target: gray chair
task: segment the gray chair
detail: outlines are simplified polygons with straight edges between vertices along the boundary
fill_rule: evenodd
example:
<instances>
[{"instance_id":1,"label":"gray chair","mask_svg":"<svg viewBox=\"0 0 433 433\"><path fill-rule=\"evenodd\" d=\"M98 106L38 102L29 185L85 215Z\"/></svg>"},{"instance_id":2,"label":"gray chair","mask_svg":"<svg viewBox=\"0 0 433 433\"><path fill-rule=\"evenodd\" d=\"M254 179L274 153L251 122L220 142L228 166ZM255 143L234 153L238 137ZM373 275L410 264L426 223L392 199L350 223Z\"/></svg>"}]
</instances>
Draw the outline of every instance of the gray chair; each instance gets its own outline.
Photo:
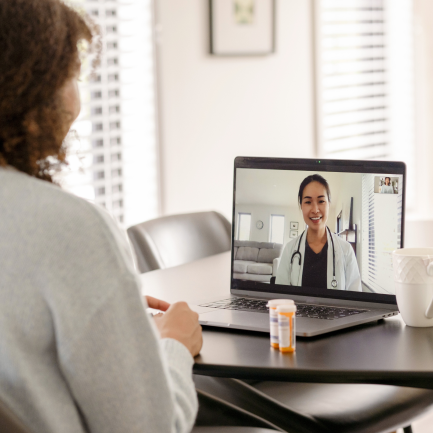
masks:
<instances>
[{"instance_id":1,"label":"gray chair","mask_svg":"<svg viewBox=\"0 0 433 433\"><path fill-rule=\"evenodd\" d=\"M425 413L433 407L433 391L392 386L360 384L312 384L308 383L264 382L251 383L229 378L217 378L194 375L196 388L270 422L283 430L292 433L388 433L402 427L405 433L412 433L411 423L414 419Z\"/></svg>"},{"instance_id":2,"label":"gray chair","mask_svg":"<svg viewBox=\"0 0 433 433\"><path fill-rule=\"evenodd\" d=\"M136 253L138 268L141 273L176 266L230 250L231 244L231 225L223 215L212 211L167 216L144 222L128 228L127 232Z\"/></svg>"},{"instance_id":3,"label":"gray chair","mask_svg":"<svg viewBox=\"0 0 433 433\"><path fill-rule=\"evenodd\" d=\"M255 414L230 403L215 396L198 389L197 393L199 405L199 409L192 433L269 433L277 431L285 431L263 418Z\"/></svg>"}]
</instances>

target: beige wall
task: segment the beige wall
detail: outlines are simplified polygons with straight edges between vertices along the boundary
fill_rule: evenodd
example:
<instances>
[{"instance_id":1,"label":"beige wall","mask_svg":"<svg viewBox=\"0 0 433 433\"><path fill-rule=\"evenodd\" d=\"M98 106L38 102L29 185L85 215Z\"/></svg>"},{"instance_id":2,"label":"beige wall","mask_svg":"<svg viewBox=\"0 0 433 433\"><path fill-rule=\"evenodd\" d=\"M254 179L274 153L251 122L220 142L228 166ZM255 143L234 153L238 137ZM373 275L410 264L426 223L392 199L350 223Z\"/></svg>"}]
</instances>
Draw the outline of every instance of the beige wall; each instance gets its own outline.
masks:
<instances>
[{"instance_id":1,"label":"beige wall","mask_svg":"<svg viewBox=\"0 0 433 433\"><path fill-rule=\"evenodd\" d=\"M314 140L312 38L312 0L277 0L276 53L268 56L223 58L208 55L209 35L208 0L155 0L160 31L158 50L160 99L161 139L162 213L167 214L213 209L221 212L231 220L232 204L233 159L238 156L314 157Z\"/></svg>"}]
</instances>

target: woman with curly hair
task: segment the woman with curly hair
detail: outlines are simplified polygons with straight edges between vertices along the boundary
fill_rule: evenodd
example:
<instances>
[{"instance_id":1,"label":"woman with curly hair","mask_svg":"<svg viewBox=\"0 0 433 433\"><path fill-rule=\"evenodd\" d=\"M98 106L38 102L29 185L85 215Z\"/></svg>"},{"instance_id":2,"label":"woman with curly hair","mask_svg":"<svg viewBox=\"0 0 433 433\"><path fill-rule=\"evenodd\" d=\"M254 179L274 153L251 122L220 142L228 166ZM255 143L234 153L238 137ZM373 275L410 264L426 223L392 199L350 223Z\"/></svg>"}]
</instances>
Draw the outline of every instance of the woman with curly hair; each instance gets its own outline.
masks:
<instances>
[{"instance_id":1,"label":"woman with curly hair","mask_svg":"<svg viewBox=\"0 0 433 433\"><path fill-rule=\"evenodd\" d=\"M62 143L80 109L77 81L80 71L78 44L83 40L95 46L95 26L59 0L1 0L0 5L0 372L0 399L34 432L185 432L191 429L197 410L197 400L191 376L193 357L199 352L202 342L198 316L183 303L170 304L148 297L147 304L139 297L140 281L133 267L129 247L124 235L105 212L88 202L61 190L53 181L54 174L65 164L66 149ZM162 317L151 319L144 310L147 305L167 311Z\"/></svg>"}]
</instances>

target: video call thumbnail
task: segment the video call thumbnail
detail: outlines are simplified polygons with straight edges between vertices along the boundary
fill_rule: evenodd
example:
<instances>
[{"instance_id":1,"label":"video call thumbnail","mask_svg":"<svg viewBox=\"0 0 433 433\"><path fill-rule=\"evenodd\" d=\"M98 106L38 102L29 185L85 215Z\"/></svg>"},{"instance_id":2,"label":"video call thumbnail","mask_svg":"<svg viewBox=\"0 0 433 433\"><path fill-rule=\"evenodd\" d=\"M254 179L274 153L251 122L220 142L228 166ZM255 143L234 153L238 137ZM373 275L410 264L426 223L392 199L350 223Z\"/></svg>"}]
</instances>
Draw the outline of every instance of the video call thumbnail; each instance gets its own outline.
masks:
<instances>
[{"instance_id":1,"label":"video call thumbnail","mask_svg":"<svg viewBox=\"0 0 433 433\"><path fill-rule=\"evenodd\" d=\"M401 246L402 200L402 176L376 173L372 174L331 172L251 169L237 168L236 175L235 227L233 278L246 281L254 281L270 284L297 286L371 293L394 294L391 252Z\"/></svg>"}]
</instances>

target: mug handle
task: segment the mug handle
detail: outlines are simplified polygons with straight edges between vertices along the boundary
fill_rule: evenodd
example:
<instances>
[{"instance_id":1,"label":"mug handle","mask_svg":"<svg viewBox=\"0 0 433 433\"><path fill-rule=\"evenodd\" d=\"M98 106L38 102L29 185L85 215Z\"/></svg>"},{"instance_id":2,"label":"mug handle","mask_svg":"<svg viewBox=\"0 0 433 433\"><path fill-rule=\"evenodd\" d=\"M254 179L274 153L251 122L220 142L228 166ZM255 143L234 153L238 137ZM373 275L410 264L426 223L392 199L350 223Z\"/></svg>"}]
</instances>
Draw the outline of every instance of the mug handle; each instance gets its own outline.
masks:
<instances>
[{"instance_id":1,"label":"mug handle","mask_svg":"<svg viewBox=\"0 0 433 433\"><path fill-rule=\"evenodd\" d=\"M430 304L426 310L425 315L426 317L430 319L433 318L433 297L430 303ZM433 260L432 260L427 267L427 273L429 276L433 276Z\"/></svg>"}]
</instances>

